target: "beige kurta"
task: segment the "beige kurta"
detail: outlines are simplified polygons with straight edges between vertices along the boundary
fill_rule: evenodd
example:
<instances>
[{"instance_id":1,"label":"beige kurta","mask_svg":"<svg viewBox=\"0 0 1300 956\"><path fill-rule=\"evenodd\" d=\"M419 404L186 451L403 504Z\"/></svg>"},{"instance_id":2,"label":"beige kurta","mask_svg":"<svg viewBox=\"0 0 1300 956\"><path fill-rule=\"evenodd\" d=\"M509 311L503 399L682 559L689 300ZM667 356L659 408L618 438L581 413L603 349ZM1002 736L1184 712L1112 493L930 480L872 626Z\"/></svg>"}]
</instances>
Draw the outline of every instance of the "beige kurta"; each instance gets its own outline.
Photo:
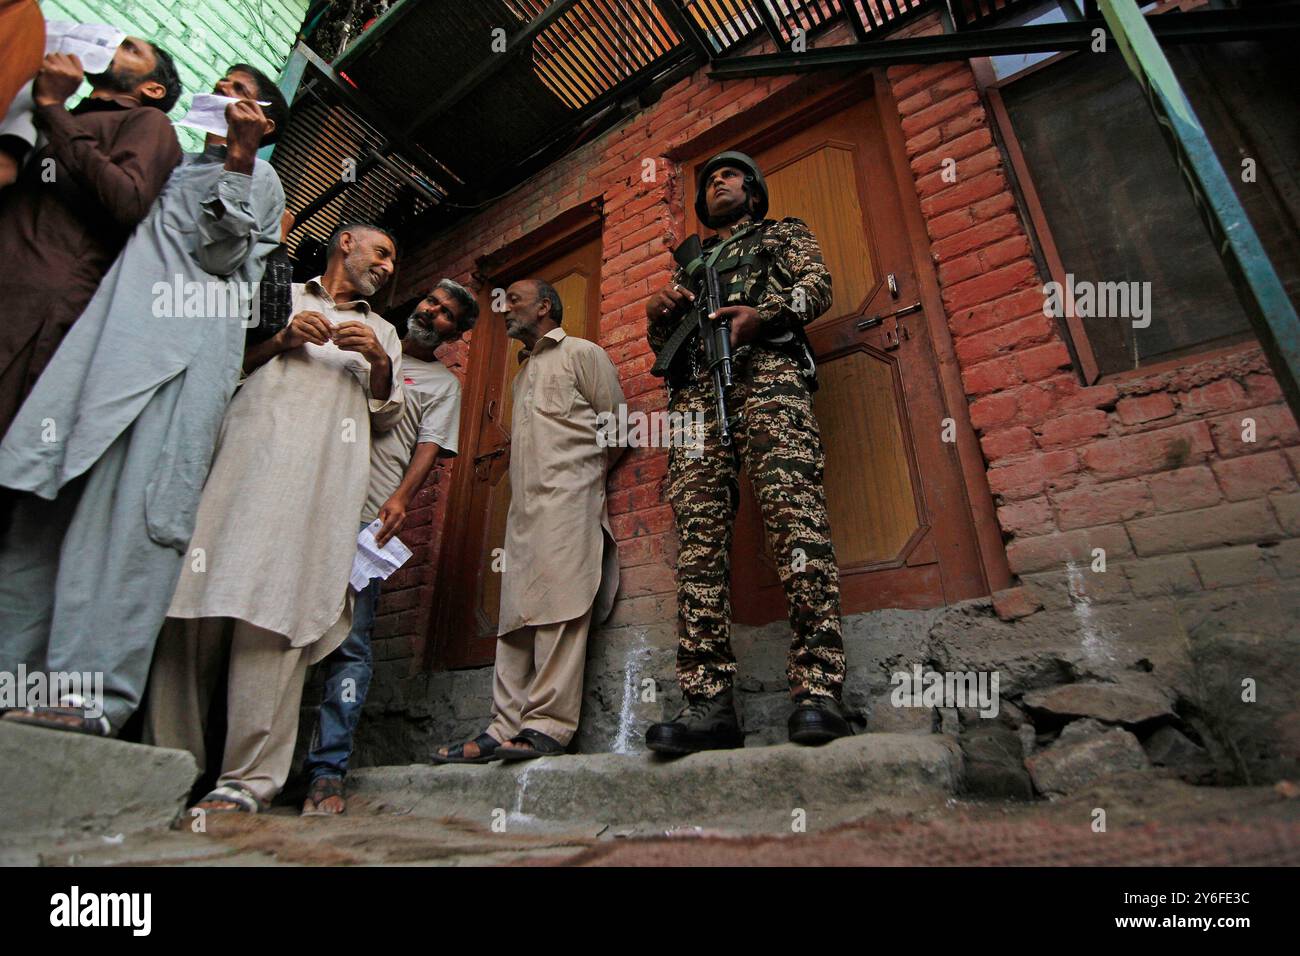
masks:
<instances>
[{"instance_id":1,"label":"beige kurta","mask_svg":"<svg viewBox=\"0 0 1300 956\"><path fill-rule=\"evenodd\" d=\"M509 472L511 497L506 526L498 635L504 635L522 626L550 624L577 619L595 604L591 624L600 624L612 609L618 585L617 547L608 523L605 476L623 449L601 447L597 440L597 414L604 411L615 415L624 398L613 363L598 345L556 329L541 339L514 380Z\"/></svg>"},{"instance_id":2,"label":"beige kurta","mask_svg":"<svg viewBox=\"0 0 1300 956\"><path fill-rule=\"evenodd\" d=\"M363 302L337 305L316 279L293 287L293 313L315 309L334 324L360 319L374 329L393 366L393 390L385 402L371 398L369 362L357 353L311 343L279 354L247 376L226 412L213 464L198 511L196 527L168 616L178 618L231 617L282 635L296 648L314 643L310 657L315 662L333 649L319 639L340 619L355 551L358 523L369 480L371 427L389 429L402 414L400 343L396 330Z\"/></svg>"}]
</instances>

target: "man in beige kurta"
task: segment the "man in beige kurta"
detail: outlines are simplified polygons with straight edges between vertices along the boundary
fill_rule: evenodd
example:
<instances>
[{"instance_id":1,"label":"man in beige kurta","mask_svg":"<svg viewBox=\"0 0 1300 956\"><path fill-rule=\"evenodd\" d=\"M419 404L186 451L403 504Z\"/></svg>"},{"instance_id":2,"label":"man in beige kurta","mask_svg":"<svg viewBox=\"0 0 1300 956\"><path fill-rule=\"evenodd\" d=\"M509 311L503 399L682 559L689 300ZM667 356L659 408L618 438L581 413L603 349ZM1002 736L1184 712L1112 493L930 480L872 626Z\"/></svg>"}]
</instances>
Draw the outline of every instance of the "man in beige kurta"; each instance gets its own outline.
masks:
<instances>
[{"instance_id":1,"label":"man in beige kurta","mask_svg":"<svg viewBox=\"0 0 1300 956\"><path fill-rule=\"evenodd\" d=\"M498 639L494 673L493 720L486 733L464 744L441 748L432 756L435 762L484 762L494 758L522 759L562 752L575 734L580 714L588 629L609 617L618 585L618 559L606 506L606 476L623 449L605 446L598 438L600 414L615 415L624 398L613 363L599 345L566 333L560 326L562 307L555 290L540 280L522 280L507 289L506 334L524 342L523 367L514 379L509 471L511 494L504 545Z\"/></svg>"},{"instance_id":2,"label":"man in beige kurta","mask_svg":"<svg viewBox=\"0 0 1300 956\"><path fill-rule=\"evenodd\" d=\"M389 429L401 416L400 342L395 329L364 302L391 276L396 248L387 233L369 226L344 226L333 238L325 275L293 288L293 318L287 329L245 353L246 378L227 410L213 466L198 509L196 528L158 646L151 678L147 732L152 743L189 749L203 766L206 711L223 654L229 649L227 735L218 787L199 805L209 809L260 809L281 789L290 768L305 668L328 654L348 630L333 627L343 613L350 571L356 550L357 518L365 499L369 476L371 429Z\"/></svg>"}]
</instances>

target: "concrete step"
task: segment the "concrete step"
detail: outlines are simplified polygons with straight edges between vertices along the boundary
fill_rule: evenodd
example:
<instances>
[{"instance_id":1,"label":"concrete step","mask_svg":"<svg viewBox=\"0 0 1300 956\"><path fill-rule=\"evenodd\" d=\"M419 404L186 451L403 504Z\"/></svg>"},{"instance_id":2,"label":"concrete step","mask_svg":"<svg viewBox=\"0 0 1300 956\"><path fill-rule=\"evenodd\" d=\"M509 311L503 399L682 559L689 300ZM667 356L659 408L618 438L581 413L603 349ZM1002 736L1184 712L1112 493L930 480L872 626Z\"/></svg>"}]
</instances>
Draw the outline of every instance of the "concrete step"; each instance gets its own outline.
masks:
<instances>
[{"instance_id":1,"label":"concrete step","mask_svg":"<svg viewBox=\"0 0 1300 956\"><path fill-rule=\"evenodd\" d=\"M0 721L0 861L19 848L34 846L36 837L60 838L98 834L111 840L123 834L165 829L183 811L188 793L199 773L191 753Z\"/></svg>"},{"instance_id":2,"label":"concrete step","mask_svg":"<svg viewBox=\"0 0 1300 956\"><path fill-rule=\"evenodd\" d=\"M433 817L456 816L487 824L505 819L514 824L559 825L575 822L620 825L660 822L668 824L702 823L732 816L765 814L789 820L796 810L826 810L898 796L941 796L957 792L962 779L962 755L956 743L947 736L877 733L844 738L815 749L791 744L699 753L672 760L649 754L622 755L610 753L551 757L516 763L390 766L355 770L349 777L349 790L377 810Z\"/></svg>"}]
</instances>

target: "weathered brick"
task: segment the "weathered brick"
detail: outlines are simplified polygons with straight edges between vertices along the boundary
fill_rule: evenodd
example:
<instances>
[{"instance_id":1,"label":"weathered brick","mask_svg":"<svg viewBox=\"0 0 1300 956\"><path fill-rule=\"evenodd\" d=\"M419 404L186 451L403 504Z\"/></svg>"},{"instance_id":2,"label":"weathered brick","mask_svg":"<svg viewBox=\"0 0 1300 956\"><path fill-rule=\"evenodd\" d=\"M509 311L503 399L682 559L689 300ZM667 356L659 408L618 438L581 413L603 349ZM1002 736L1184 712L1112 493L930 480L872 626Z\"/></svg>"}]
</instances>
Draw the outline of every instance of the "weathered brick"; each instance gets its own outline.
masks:
<instances>
[{"instance_id":1,"label":"weathered brick","mask_svg":"<svg viewBox=\"0 0 1300 956\"><path fill-rule=\"evenodd\" d=\"M1171 555L1125 562L1123 568L1132 591L1137 597L1149 597L1191 594L1201 590L1201 583L1190 558L1184 555Z\"/></svg>"},{"instance_id":2,"label":"weathered brick","mask_svg":"<svg viewBox=\"0 0 1300 956\"><path fill-rule=\"evenodd\" d=\"M1273 495L1268 499L1274 509L1281 526L1288 535L1300 535L1300 493Z\"/></svg>"},{"instance_id":3,"label":"weathered brick","mask_svg":"<svg viewBox=\"0 0 1300 956\"><path fill-rule=\"evenodd\" d=\"M988 429L1009 421L1016 417L1018 406L1015 396L1008 393L995 393L978 399L970 404L970 414L973 427L980 430Z\"/></svg>"},{"instance_id":4,"label":"weathered brick","mask_svg":"<svg viewBox=\"0 0 1300 956\"><path fill-rule=\"evenodd\" d=\"M996 592L992 596L993 605L995 612L1001 620L1011 621L1026 617L1043 608L1042 603L1034 597L1030 591L1022 587L1015 587Z\"/></svg>"},{"instance_id":5,"label":"weathered brick","mask_svg":"<svg viewBox=\"0 0 1300 956\"><path fill-rule=\"evenodd\" d=\"M1074 450L1063 450L1035 455L1026 461L989 470L988 478L991 491L1009 500L1017 500L1032 497L1043 493L1048 479L1070 473L1078 468L1078 459Z\"/></svg>"},{"instance_id":6,"label":"weathered brick","mask_svg":"<svg viewBox=\"0 0 1300 956\"><path fill-rule=\"evenodd\" d=\"M1199 552L1191 556L1203 586L1207 589L1237 586L1269 580L1275 577L1274 568L1267 558L1267 550L1256 546L1245 546Z\"/></svg>"},{"instance_id":7,"label":"weathered brick","mask_svg":"<svg viewBox=\"0 0 1300 956\"><path fill-rule=\"evenodd\" d=\"M1252 454L1266 448L1292 445L1300 443L1300 431L1297 427L1295 417L1284 404L1249 408L1210 420L1215 446L1221 457L1228 458ZM1253 424L1253 441L1244 440L1249 436Z\"/></svg>"},{"instance_id":8,"label":"weathered brick","mask_svg":"<svg viewBox=\"0 0 1300 956\"><path fill-rule=\"evenodd\" d=\"M981 173L1001 167L1001 157L997 150L991 147L983 151L960 160L950 155L944 157L945 160L952 159L951 163L917 179L915 185L918 196L924 198L937 195L948 189L973 178ZM948 150L945 144L934 152L943 153Z\"/></svg>"},{"instance_id":9,"label":"weathered brick","mask_svg":"<svg viewBox=\"0 0 1300 956\"><path fill-rule=\"evenodd\" d=\"M949 326L955 336L965 337L1004 326L1011 321L1036 316L1042 316L1040 295L1037 289L1029 288L996 299L983 302L954 311L950 311Z\"/></svg>"},{"instance_id":10,"label":"weathered brick","mask_svg":"<svg viewBox=\"0 0 1300 956\"><path fill-rule=\"evenodd\" d=\"M1109 427L1109 418L1106 412L1098 410L1087 410L1072 413L1047 420L1035 430L1039 444L1044 448L1071 446L1107 434Z\"/></svg>"},{"instance_id":11,"label":"weathered brick","mask_svg":"<svg viewBox=\"0 0 1300 956\"><path fill-rule=\"evenodd\" d=\"M914 175L920 177L941 168L945 159L953 159L959 161L964 157L976 154L993 144L991 133L988 129L978 129L947 143L942 144L939 148L917 156L911 161L910 166Z\"/></svg>"},{"instance_id":12,"label":"weathered brick","mask_svg":"<svg viewBox=\"0 0 1300 956\"><path fill-rule=\"evenodd\" d=\"M1227 503L1193 512L1160 515L1132 520L1124 523L1139 555L1163 554L1276 540L1283 534L1278 522L1266 501L1256 500L1247 502Z\"/></svg>"},{"instance_id":13,"label":"weathered brick","mask_svg":"<svg viewBox=\"0 0 1300 956\"><path fill-rule=\"evenodd\" d=\"M625 597L634 597L658 594L676 594L676 581L674 569L657 563L623 569L620 574L619 588L620 594Z\"/></svg>"},{"instance_id":14,"label":"weathered brick","mask_svg":"<svg viewBox=\"0 0 1300 956\"><path fill-rule=\"evenodd\" d=\"M965 113L978 104L978 93L973 89L968 88L956 92L945 99L905 116L902 120L901 126L905 136L914 136L929 128L934 127L959 114Z\"/></svg>"},{"instance_id":15,"label":"weathered brick","mask_svg":"<svg viewBox=\"0 0 1300 956\"><path fill-rule=\"evenodd\" d=\"M978 202L1006 191L1006 181L1004 173L999 169L994 169L959 182L932 196L921 199L922 213L928 217L935 217L955 209L969 207Z\"/></svg>"},{"instance_id":16,"label":"weathered brick","mask_svg":"<svg viewBox=\"0 0 1300 956\"><path fill-rule=\"evenodd\" d=\"M1085 566L1091 566L1094 548L1104 549L1108 563L1132 555L1133 550L1124 527L1120 524L1075 530L1014 541L1007 547L1008 560L1012 571L1018 574L1064 567L1070 563Z\"/></svg>"},{"instance_id":17,"label":"weathered brick","mask_svg":"<svg viewBox=\"0 0 1300 956\"><path fill-rule=\"evenodd\" d=\"M955 74L964 78L966 83L973 89L974 80L965 61L954 61L919 67L908 73L898 67L890 67L889 74L893 94L900 103L918 91L927 90L944 78Z\"/></svg>"},{"instance_id":18,"label":"weathered brick","mask_svg":"<svg viewBox=\"0 0 1300 956\"><path fill-rule=\"evenodd\" d=\"M1055 333L1050 321L1042 315L1031 315L973 335L964 335L956 340L955 349L959 362L964 368L1002 352L1006 352L1043 342L1053 337ZM1017 362L1025 352L1021 351L1017 353ZM1021 364L1022 374L1026 367Z\"/></svg>"},{"instance_id":19,"label":"weathered brick","mask_svg":"<svg viewBox=\"0 0 1300 956\"><path fill-rule=\"evenodd\" d=\"M1063 368L1070 368L1072 361L1068 348L1062 341L1055 341L1047 344L1017 352L1016 361L1026 382L1034 382L1047 378Z\"/></svg>"},{"instance_id":20,"label":"weathered brick","mask_svg":"<svg viewBox=\"0 0 1300 956\"><path fill-rule=\"evenodd\" d=\"M1246 386L1247 396L1251 404L1261 405L1277 403L1281 403L1284 399L1281 389L1275 377L1267 374L1253 374L1246 376Z\"/></svg>"},{"instance_id":21,"label":"weathered brick","mask_svg":"<svg viewBox=\"0 0 1300 956\"><path fill-rule=\"evenodd\" d=\"M1018 368L1011 356L987 360L962 372L964 386L968 395L975 396L991 392L1004 390L1021 382L1021 376Z\"/></svg>"},{"instance_id":22,"label":"weathered brick","mask_svg":"<svg viewBox=\"0 0 1300 956\"><path fill-rule=\"evenodd\" d=\"M1195 414L1219 413L1242 404L1247 396L1241 385L1233 379L1225 378L1204 386L1194 388L1177 396L1180 405L1185 411Z\"/></svg>"},{"instance_id":23,"label":"weathered brick","mask_svg":"<svg viewBox=\"0 0 1300 956\"><path fill-rule=\"evenodd\" d=\"M1004 531L1017 537L1025 537L1051 533L1057 529L1051 505L1045 497L1032 499L1007 503L997 508L997 516L999 524Z\"/></svg>"},{"instance_id":24,"label":"weathered brick","mask_svg":"<svg viewBox=\"0 0 1300 956\"><path fill-rule=\"evenodd\" d=\"M1172 398L1167 393L1155 393L1149 395L1125 397L1119 400L1116 406L1116 411L1120 421L1126 425L1132 425L1167 417L1174 414L1175 408Z\"/></svg>"},{"instance_id":25,"label":"weathered brick","mask_svg":"<svg viewBox=\"0 0 1300 956\"><path fill-rule=\"evenodd\" d=\"M1296 482L1286 458L1281 451L1270 451L1243 457L1212 462L1211 466L1227 501L1237 501L1262 497L1272 492L1287 492L1296 489Z\"/></svg>"},{"instance_id":26,"label":"weathered brick","mask_svg":"<svg viewBox=\"0 0 1300 956\"><path fill-rule=\"evenodd\" d=\"M1023 425L990 432L980 439L981 447L988 461L993 462L1004 457L1029 451L1036 447L1033 433Z\"/></svg>"},{"instance_id":27,"label":"weathered brick","mask_svg":"<svg viewBox=\"0 0 1300 956\"><path fill-rule=\"evenodd\" d=\"M1272 562L1276 573L1282 578L1287 579L1300 578L1300 538L1291 538L1281 542L1270 550L1269 558Z\"/></svg>"},{"instance_id":28,"label":"weathered brick","mask_svg":"<svg viewBox=\"0 0 1300 956\"><path fill-rule=\"evenodd\" d=\"M1053 495L1052 499L1057 511L1059 527L1064 530L1109 524L1152 514L1153 506L1150 492L1143 480L1127 480L1087 486Z\"/></svg>"},{"instance_id":29,"label":"weathered brick","mask_svg":"<svg viewBox=\"0 0 1300 956\"><path fill-rule=\"evenodd\" d=\"M1131 477L1163 470L1171 470L1204 460L1214 449L1206 422L1196 422L1176 425L1146 433L1101 441L1081 449L1080 453L1085 467L1102 479Z\"/></svg>"},{"instance_id":30,"label":"weathered brick","mask_svg":"<svg viewBox=\"0 0 1300 956\"><path fill-rule=\"evenodd\" d=\"M1153 474L1146 479L1157 513L1171 513L1208 507L1217 503L1223 498L1213 473L1209 467L1201 465L1168 472Z\"/></svg>"},{"instance_id":31,"label":"weathered brick","mask_svg":"<svg viewBox=\"0 0 1300 956\"><path fill-rule=\"evenodd\" d=\"M987 246L1013 235L1022 236L1023 233L1019 219L1015 214L1006 214L985 222L970 226L952 235L931 244L931 252L937 260L944 261Z\"/></svg>"},{"instance_id":32,"label":"weathered brick","mask_svg":"<svg viewBox=\"0 0 1300 956\"><path fill-rule=\"evenodd\" d=\"M1037 283L1037 269L1032 261L1022 260L943 289L943 298L946 306L952 311L988 302L1018 290L1029 283Z\"/></svg>"}]
</instances>

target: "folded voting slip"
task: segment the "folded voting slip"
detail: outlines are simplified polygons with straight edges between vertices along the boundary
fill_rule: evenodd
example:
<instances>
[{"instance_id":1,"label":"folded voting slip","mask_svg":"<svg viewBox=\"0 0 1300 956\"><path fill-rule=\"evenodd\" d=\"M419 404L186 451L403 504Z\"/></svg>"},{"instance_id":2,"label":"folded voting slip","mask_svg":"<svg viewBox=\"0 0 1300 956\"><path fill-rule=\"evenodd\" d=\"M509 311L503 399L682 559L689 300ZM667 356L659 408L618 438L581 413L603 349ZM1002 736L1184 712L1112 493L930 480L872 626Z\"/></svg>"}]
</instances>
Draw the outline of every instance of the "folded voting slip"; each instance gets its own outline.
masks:
<instances>
[{"instance_id":1,"label":"folded voting slip","mask_svg":"<svg viewBox=\"0 0 1300 956\"><path fill-rule=\"evenodd\" d=\"M104 72L110 64L120 43L125 39L126 33L115 27L102 24L79 24L71 21L46 20L46 54L57 52L77 55L86 74L98 74Z\"/></svg>"},{"instance_id":2,"label":"folded voting slip","mask_svg":"<svg viewBox=\"0 0 1300 956\"><path fill-rule=\"evenodd\" d=\"M188 113L174 125L189 127L224 137L229 130L225 112L229 103L238 102L238 98L222 96L216 94L200 93L193 96ZM262 106L270 105L268 101L256 101Z\"/></svg>"},{"instance_id":3,"label":"folded voting slip","mask_svg":"<svg viewBox=\"0 0 1300 956\"><path fill-rule=\"evenodd\" d=\"M382 520L376 519L360 532L357 541L357 550L350 578L351 586L358 592L364 589L372 578L386 579L412 556L412 551L395 536L382 548L377 547L376 534L382 527Z\"/></svg>"}]
</instances>

